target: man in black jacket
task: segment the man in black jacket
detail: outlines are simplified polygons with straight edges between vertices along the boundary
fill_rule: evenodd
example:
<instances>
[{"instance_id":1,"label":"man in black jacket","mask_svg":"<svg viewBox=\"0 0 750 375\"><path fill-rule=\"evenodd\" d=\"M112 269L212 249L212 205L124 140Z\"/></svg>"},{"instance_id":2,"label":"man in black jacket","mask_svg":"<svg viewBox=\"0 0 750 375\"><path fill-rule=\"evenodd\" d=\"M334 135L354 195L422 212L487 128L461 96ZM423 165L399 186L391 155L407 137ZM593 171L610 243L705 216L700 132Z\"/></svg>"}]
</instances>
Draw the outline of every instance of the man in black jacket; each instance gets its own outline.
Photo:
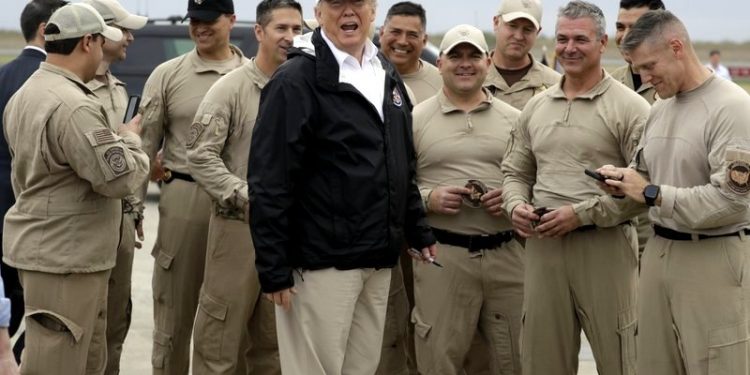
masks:
<instances>
[{"instance_id":1,"label":"man in black jacket","mask_svg":"<svg viewBox=\"0 0 750 375\"><path fill-rule=\"evenodd\" d=\"M321 27L296 41L287 63L281 66L262 92L260 111L252 139L248 175L251 203L251 229L256 250L256 263L263 292L277 304L276 315L282 373L315 375L374 374L379 361L391 270L396 263L404 241L422 253L417 258L424 260L435 259L435 239L426 223L419 191L415 182L415 163L411 130L411 106L404 85L394 68L378 51L369 39L369 28L375 17L375 0L320 0L314 11Z\"/></svg>"},{"instance_id":2,"label":"man in black jacket","mask_svg":"<svg viewBox=\"0 0 750 375\"><path fill-rule=\"evenodd\" d=\"M22 32L27 44L19 56L0 68L0 127L4 128L2 116L8 101L11 97L39 67L40 63L46 59L43 30L52 13L58 8L69 2L59 0L33 0L27 4L21 14L20 20ZM9 331L12 336L19 327L24 314L23 291L18 278L16 269L2 262L2 273L5 284L5 294L11 301L12 310ZM4 134L0 139L0 238L2 238L3 226L3 218L8 210L15 202L10 176L11 172L11 159L8 146ZM17 342L14 351L18 361L25 342L21 337Z\"/></svg>"}]
</instances>

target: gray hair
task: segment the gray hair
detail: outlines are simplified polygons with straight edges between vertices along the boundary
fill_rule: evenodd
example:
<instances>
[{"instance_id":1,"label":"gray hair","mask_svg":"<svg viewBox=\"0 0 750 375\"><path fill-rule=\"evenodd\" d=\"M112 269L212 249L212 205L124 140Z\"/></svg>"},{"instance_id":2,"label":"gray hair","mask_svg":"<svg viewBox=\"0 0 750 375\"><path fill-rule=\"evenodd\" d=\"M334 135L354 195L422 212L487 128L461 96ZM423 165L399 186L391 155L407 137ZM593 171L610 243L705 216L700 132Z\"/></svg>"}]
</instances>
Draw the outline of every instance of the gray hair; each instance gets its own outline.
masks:
<instances>
[{"instance_id":1,"label":"gray hair","mask_svg":"<svg viewBox=\"0 0 750 375\"><path fill-rule=\"evenodd\" d=\"M570 19L578 19L587 17L593 20L597 27L596 33L599 40L601 40L606 34L606 23L603 11L597 6L589 2L578 0L574 0L567 4L558 11L558 18L563 17Z\"/></svg>"},{"instance_id":2,"label":"gray hair","mask_svg":"<svg viewBox=\"0 0 750 375\"><path fill-rule=\"evenodd\" d=\"M620 45L620 49L626 53L630 53L639 47L648 40L655 37L664 35L667 30L674 31L685 43L689 44L690 40L686 30L681 21L672 13L666 10L654 10L646 13L640 17L630 30Z\"/></svg>"}]
</instances>

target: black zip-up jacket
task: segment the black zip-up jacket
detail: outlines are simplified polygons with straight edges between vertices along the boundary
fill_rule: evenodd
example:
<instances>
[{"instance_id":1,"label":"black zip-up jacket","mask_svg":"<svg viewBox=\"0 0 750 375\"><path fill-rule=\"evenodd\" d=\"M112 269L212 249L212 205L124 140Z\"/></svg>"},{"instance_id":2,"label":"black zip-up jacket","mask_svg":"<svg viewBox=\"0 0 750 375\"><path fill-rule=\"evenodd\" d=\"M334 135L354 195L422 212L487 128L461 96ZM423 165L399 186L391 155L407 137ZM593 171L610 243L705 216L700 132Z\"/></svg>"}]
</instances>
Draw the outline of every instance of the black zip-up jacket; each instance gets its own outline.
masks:
<instances>
[{"instance_id":1,"label":"black zip-up jacket","mask_svg":"<svg viewBox=\"0 0 750 375\"><path fill-rule=\"evenodd\" d=\"M289 60L279 68L262 92L258 118L253 131L248 170L249 195L251 200L251 228L262 291L269 293L291 287L294 283L292 273L294 269L314 270L334 267L343 270L362 268L387 268L395 265L405 242L418 249L431 245L435 240L427 224L415 177L415 157L412 138L411 106L404 85L394 68L382 55L378 55L386 74L382 121L375 107L350 84L339 83L339 65L317 28L312 37L315 54L295 48L290 49Z\"/></svg>"}]
</instances>

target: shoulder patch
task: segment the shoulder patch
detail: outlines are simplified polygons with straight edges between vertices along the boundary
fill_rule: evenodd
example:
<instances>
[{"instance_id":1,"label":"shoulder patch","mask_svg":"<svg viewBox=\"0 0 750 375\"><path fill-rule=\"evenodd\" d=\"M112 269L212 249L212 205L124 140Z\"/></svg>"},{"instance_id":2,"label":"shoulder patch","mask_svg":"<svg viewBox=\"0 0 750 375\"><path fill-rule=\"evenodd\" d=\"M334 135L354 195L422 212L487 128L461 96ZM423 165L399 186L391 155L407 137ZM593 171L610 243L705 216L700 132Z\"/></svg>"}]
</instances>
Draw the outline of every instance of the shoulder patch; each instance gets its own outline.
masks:
<instances>
[{"instance_id":1,"label":"shoulder patch","mask_svg":"<svg viewBox=\"0 0 750 375\"><path fill-rule=\"evenodd\" d=\"M123 174L128 171L128 166L127 161L125 157L125 152L122 146L114 146L109 148L104 152L103 156L105 161L107 165L115 176L119 176Z\"/></svg>"},{"instance_id":2,"label":"shoulder patch","mask_svg":"<svg viewBox=\"0 0 750 375\"><path fill-rule=\"evenodd\" d=\"M85 134L91 146L97 146L118 141L119 137L110 130L105 128L91 131Z\"/></svg>"},{"instance_id":3,"label":"shoulder patch","mask_svg":"<svg viewBox=\"0 0 750 375\"><path fill-rule=\"evenodd\" d=\"M736 194L745 195L750 191L750 163L742 160L737 160L730 163L727 168L726 175L726 184L729 189Z\"/></svg>"},{"instance_id":4,"label":"shoulder patch","mask_svg":"<svg viewBox=\"0 0 750 375\"><path fill-rule=\"evenodd\" d=\"M191 126L189 130L189 136L186 145L188 148L192 148L205 130L207 126L200 122L194 122Z\"/></svg>"}]
</instances>

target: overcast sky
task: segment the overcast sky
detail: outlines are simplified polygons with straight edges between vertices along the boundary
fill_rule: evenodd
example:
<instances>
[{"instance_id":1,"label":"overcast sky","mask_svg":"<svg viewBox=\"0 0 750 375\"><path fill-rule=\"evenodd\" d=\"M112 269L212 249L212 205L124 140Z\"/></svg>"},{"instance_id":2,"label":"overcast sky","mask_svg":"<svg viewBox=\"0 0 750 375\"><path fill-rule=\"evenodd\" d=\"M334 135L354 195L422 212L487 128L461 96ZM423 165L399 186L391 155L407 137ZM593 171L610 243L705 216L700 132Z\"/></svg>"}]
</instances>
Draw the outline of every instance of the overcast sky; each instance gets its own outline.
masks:
<instances>
[{"instance_id":1,"label":"overcast sky","mask_svg":"<svg viewBox=\"0 0 750 375\"><path fill-rule=\"evenodd\" d=\"M664 0L668 8L685 22L693 39L708 41L750 41L750 28L747 23L750 18L750 0ZM500 0L422 0L421 2L428 12L428 32L442 32L459 23L468 23L485 30L491 30L491 19L500 4ZM171 15L183 15L187 7L187 0L121 0L122 4L131 11L154 17L161 18ZM0 14L0 28L20 30L18 18L27 0L1 0L4 9ZM561 0L543 0L545 13L542 24L544 34L553 35L556 10L567 1ZM607 18L607 28L610 34L614 34L614 22L616 18L619 0L594 0L604 11ZM236 12L240 20L254 20L257 0L235 0ZM379 0L377 23L381 24L388 7L400 0ZM315 0L300 0L306 18L312 18Z\"/></svg>"}]
</instances>

